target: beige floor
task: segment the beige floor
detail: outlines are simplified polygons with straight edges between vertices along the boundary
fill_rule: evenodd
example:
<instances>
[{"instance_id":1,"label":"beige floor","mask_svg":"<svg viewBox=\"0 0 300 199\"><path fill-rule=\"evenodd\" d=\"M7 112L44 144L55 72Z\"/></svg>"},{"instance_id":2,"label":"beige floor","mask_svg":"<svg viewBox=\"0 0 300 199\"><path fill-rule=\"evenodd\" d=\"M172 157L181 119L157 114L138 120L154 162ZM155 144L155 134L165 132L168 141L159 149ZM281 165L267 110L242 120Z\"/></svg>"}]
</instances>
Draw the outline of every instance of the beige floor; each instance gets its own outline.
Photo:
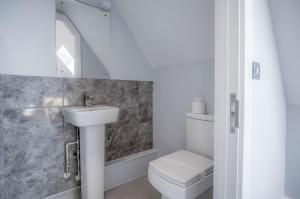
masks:
<instances>
[{"instance_id":1,"label":"beige floor","mask_svg":"<svg viewBox=\"0 0 300 199\"><path fill-rule=\"evenodd\" d=\"M159 199L161 198L160 193L156 191L148 181L146 176L136 180L118 187L106 192L105 195L105 199Z\"/></svg>"},{"instance_id":2,"label":"beige floor","mask_svg":"<svg viewBox=\"0 0 300 199\"><path fill-rule=\"evenodd\" d=\"M136 180L118 187L106 192L105 195L105 199L160 199L161 197L160 193L156 191L148 181L146 176L140 178ZM212 199L213 193L213 189L211 188L202 194L196 199Z\"/></svg>"}]
</instances>

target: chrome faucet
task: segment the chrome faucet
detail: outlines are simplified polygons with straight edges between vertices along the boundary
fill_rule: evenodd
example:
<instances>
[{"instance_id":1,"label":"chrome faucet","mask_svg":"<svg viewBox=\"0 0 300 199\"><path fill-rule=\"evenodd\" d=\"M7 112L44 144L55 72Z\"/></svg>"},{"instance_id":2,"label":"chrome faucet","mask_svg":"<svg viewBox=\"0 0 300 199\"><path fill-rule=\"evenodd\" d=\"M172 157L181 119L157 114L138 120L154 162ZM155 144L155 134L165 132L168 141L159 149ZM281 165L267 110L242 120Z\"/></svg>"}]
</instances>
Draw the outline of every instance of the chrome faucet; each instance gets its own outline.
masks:
<instances>
[{"instance_id":1,"label":"chrome faucet","mask_svg":"<svg viewBox=\"0 0 300 199\"><path fill-rule=\"evenodd\" d=\"M94 97L93 96L86 93L84 93L84 105L86 106L90 106L94 104L92 103L94 99Z\"/></svg>"}]
</instances>

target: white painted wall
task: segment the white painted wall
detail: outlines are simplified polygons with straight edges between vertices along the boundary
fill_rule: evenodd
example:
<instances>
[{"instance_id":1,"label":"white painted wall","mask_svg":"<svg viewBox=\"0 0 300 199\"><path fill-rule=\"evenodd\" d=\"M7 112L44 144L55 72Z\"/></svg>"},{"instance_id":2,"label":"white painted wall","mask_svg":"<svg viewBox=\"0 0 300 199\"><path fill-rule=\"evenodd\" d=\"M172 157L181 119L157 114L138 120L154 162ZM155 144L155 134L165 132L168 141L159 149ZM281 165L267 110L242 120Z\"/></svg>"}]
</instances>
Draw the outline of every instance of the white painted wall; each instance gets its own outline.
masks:
<instances>
[{"instance_id":1,"label":"white painted wall","mask_svg":"<svg viewBox=\"0 0 300 199\"><path fill-rule=\"evenodd\" d=\"M273 20L280 58L280 63L281 61L284 80L288 103L295 105L300 105L300 90L299 88L300 82L299 76L300 72L300 62L299 58L300 54L300 25L299 21L300 17L300 0L269 0L271 9L271 12Z\"/></svg>"},{"instance_id":2,"label":"white painted wall","mask_svg":"<svg viewBox=\"0 0 300 199\"><path fill-rule=\"evenodd\" d=\"M283 1L279 0L270 0L271 10L273 21L274 21L275 33L278 44L278 48L283 71L285 85L288 102L290 104L288 108L288 130L286 144L286 168L285 191L286 196L292 198L300 198L300 170L299 172L300 164L300 156L298 155L300 150L300 127L299 123L300 119L300 89L298 88L300 84L300 80L298 76L300 72L299 62L300 50L300 25L299 21L300 17L300 1L296 0L287 0Z\"/></svg>"},{"instance_id":3,"label":"white painted wall","mask_svg":"<svg viewBox=\"0 0 300 199\"><path fill-rule=\"evenodd\" d=\"M113 1L131 30L134 37L145 55L149 61L152 67L180 65L184 66L185 63L190 62L197 62L203 59L214 59L214 14L214 1L210 0L166 0L160 1L138 0L113 0Z\"/></svg>"},{"instance_id":4,"label":"white painted wall","mask_svg":"<svg viewBox=\"0 0 300 199\"><path fill-rule=\"evenodd\" d=\"M286 130L286 104L281 71L277 49L269 7L268 0L253 0L253 59L261 64L261 80L253 80L252 89L253 100L252 107L253 121L252 128L250 146L250 165L246 166L251 169L249 175L250 181L247 187L249 188L248 193L250 193L249 199L279 199L283 197L284 193L285 150Z\"/></svg>"},{"instance_id":5,"label":"white painted wall","mask_svg":"<svg viewBox=\"0 0 300 199\"><path fill-rule=\"evenodd\" d=\"M148 61L144 55L132 34L127 25L119 13L119 11L112 2L111 27L111 60L111 66L109 71L112 79L135 80L152 80L152 69Z\"/></svg>"},{"instance_id":6,"label":"white painted wall","mask_svg":"<svg viewBox=\"0 0 300 199\"><path fill-rule=\"evenodd\" d=\"M0 69L0 73L5 74L27 75L44 76L56 76L55 34L55 1L51 0L28 0L24 1L16 0L0 1L0 58L1 62Z\"/></svg>"},{"instance_id":7,"label":"white painted wall","mask_svg":"<svg viewBox=\"0 0 300 199\"><path fill-rule=\"evenodd\" d=\"M186 145L185 118L185 113L191 112L192 104L192 100L196 97L200 97L208 101L208 113L213 115L214 109L214 60L204 60L204 61L169 67L154 68L154 148L159 150L159 155L162 155L173 152L180 149L185 149Z\"/></svg>"},{"instance_id":8,"label":"white painted wall","mask_svg":"<svg viewBox=\"0 0 300 199\"><path fill-rule=\"evenodd\" d=\"M201 97L208 100L208 109L211 114L213 110L214 76L213 72L214 68L213 60L214 56L214 1L208 0L191 0L187 1L175 0L166 0L158 2L142 0L113 0L112 25L112 46L115 56L112 60L115 64L117 70L112 70L111 75L112 78L118 78L120 73L127 74L133 78L137 75L146 79L151 79L150 75L152 71L150 67L154 68L153 72L154 88L154 148L158 149L160 155L172 152L176 150L185 148L185 113L191 111L191 103L194 97ZM140 58L135 60L137 65L130 64L137 51L141 54ZM125 71L121 71L119 66L123 66ZM131 40L137 41L135 46L131 41ZM122 31L129 29L125 33ZM126 43L130 40L130 44ZM143 68L140 66L148 66Z\"/></svg>"},{"instance_id":9,"label":"white painted wall","mask_svg":"<svg viewBox=\"0 0 300 199\"><path fill-rule=\"evenodd\" d=\"M286 149L287 150L286 157L286 171L285 192L286 196L295 199L300 198L300 188L299 190L300 184L300 158L299 154L300 150L300 106L290 105L288 107L288 129Z\"/></svg>"}]
</instances>

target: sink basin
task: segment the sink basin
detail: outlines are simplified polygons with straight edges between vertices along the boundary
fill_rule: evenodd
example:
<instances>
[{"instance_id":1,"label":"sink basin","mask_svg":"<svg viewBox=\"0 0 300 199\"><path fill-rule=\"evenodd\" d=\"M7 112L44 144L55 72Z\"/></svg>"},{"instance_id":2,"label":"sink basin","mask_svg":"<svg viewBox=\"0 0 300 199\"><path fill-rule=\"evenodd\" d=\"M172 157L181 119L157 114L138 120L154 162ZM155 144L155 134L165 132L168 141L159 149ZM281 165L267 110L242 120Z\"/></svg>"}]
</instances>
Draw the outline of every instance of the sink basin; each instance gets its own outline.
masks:
<instances>
[{"instance_id":1,"label":"sink basin","mask_svg":"<svg viewBox=\"0 0 300 199\"><path fill-rule=\"evenodd\" d=\"M102 106L75 107L65 108L64 111L64 115L68 122L69 122L75 126L79 127L94 126L115 122L117 119L119 112L119 108L110 106L100 105Z\"/></svg>"},{"instance_id":2,"label":"sink basin","mask_svg":"<svg viewBox=\"0 0 300 199\"><path fill-rule=\"evenodd\" d=\"M68 122L80 128L80 159L81 181L81 199L104 199L104 175L105 153L105 124L114 122L117 120L119 113L119 108L110 106L82 106L80 107L72 107L64 109L64 116Z\"/></svg>"}]
</instances>

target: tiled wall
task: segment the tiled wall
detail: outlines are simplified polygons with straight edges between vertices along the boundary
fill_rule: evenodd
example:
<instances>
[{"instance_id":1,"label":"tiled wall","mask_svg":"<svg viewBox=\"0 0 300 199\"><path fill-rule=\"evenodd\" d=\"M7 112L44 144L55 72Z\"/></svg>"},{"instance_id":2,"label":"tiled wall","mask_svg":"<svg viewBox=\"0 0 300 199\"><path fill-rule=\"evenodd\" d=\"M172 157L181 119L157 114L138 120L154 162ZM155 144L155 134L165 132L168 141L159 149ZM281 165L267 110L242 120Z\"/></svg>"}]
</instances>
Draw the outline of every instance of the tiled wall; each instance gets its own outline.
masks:
<instances>
[{"instance_id":1,"label":"tiled wall","mask_svg":"<svg viewBox=\"0 0 300 199\"><path fill-rule=\"evenodd\" d=\"M118 122L106 126L106 160L109 161L152 148L152 96L153 86L152 82L125 81L115 80L75 79L0 75L0 110L1 114L0 127L0 199L34 199L43 198L78 186L81 183L74 180L76 173L76 157L72 156L72 177L67 180L63 178L64 170L64 143L75 140L76 132L73 126L64 122L62 110L64 106L76 106L83 105L83 94L87 93L94 96L94 104L106 104L120 107L120 114Z\"/></svg>"}]
</instances>

